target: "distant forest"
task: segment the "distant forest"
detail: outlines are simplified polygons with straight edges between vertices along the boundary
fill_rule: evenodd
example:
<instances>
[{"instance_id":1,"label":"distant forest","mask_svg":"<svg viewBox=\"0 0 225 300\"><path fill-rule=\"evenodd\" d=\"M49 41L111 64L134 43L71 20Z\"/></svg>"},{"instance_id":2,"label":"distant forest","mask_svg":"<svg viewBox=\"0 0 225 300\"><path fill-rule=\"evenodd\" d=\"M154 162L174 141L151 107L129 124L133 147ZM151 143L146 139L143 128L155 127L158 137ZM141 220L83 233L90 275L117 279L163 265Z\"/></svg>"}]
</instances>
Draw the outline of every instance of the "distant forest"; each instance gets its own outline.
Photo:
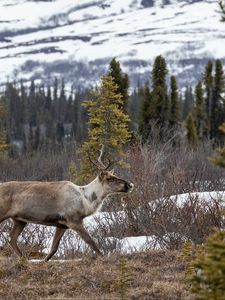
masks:
<instances>
[{"instance_id":1,"label":"distant forest","mask_svg":"<svg viewBox=\"0 0 225 300\"><path fill-rule=\"evenodd\" d=\"M111 61L108 72L114 79L118 87L118 91L123 97L125 113L130 116L130 128L136 135L141 136L143 141L147 141L152 122L161 128L168 129L177 127L182 128L183 134L191 144L195 144L206 139L214 140L219 142L223 141L223 135L218 128L225 120L225 102L224 95L225 87L223 67L220 60L209 61L205 68L202 78L197 82L195 87L186 86L185 90L179 90L176 77L168 73L166 62L162 56L158 56L155 60L152 71L151 82L147 82L143 85L138 84L136 88L130 91L129 86L129 76L122 71L120 64L115 58ZM38 149L59 146L75 140L80 146L87 136L87 122L88 118L86 109L82 105L83 101L90 100L92 91L83 89L73 90L61 79L55 78L52 86L32 81L28 84L22 82L8 82L1 95L1 104L6 112L0 116L0 129L5 132L6 143L11 145L9 152L12 156L29 151L33 151ZM163 130L164 134L169 131Z\"/></svg>"}]
</instances>

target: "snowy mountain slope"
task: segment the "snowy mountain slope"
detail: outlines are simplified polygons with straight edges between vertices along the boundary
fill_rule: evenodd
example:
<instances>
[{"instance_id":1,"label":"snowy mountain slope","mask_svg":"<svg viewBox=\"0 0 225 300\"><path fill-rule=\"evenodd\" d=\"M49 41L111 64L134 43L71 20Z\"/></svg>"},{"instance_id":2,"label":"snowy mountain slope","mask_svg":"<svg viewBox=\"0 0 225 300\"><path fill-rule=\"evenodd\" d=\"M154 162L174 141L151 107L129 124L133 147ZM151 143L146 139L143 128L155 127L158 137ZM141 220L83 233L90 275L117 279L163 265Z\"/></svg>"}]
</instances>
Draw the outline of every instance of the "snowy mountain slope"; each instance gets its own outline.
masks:
<instances>
[{"instance_id":1,"label":"snowy mountain slope","mask_svg":"<svg viewBox=\"0 0 225 300\"><path fill-rule=\"evenodd\" d=\"M145 80L149 78L152 63L156 55L162 54L166 57L171 73L178 75L181 85L190 84L199 77L208 58L218 58L225 59L225 23L220 22L220 18L217 0L202 1L198 0L125 0L121 1L117 0L56 0L52 2L16 0L0 0L0 80L4 81L7 76L11 79L30 78L42 78L46 80L61 75L76 85L83 84L95 84L101 75L105 72L112 57L117 57L122 64L125 71L129 73L133 86L139 80Z\"/></svg>"}]
</instances>

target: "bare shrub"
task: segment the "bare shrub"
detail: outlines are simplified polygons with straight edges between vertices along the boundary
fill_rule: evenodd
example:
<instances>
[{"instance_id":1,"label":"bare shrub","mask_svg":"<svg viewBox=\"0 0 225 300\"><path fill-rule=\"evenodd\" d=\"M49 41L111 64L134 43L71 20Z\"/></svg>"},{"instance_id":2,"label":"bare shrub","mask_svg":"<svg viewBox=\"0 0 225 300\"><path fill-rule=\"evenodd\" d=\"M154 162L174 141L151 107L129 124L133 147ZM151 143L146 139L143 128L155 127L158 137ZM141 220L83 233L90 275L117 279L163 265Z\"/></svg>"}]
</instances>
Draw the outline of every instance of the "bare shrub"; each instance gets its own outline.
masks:
<instances>
[{"instance_id":1,"label":"bare shrub","mask_svg":"<svg viewBox=\"0 0 225 300\"><path fill-rule=\"evenodd\" d=\"M129 149L129 160L130 168L127 172L127 175L135 185L134 191L119 208L124 210L118 212L118 206L116 212L114 204L114 213L112 209L105 219L99 218L97 227L102 236L122 238L126 236L154 236L156 241L155 246L170 249L177 249L186 241L191 241L194 243L202 243L214 227L224 228L224 221L221 211L221 202L224 196L219 193L198 194L198 192L223 191L225 188L225 171L212 165L207 161L213 150L212 145L208 142L194 150L185 143L176 144L174 140L179 132L162 141L158 135L154 133L148 143L143 145L137 144ZM176 195L185 193L187 194L179 197ZM109 205L104 207L112 206L112 201Z\"/></svg>"},{"instance_id":2,"label":"bare shrub","mask_svg":"<svg viewBox=\"0 0 225 300\"><path fill-rule=\"evenodd\" d=\"M212 146L209 142L202 145L197 149L193 150L184 142L177 142L180 132L170 132L167 139L161 139L155 128L147 144L135 144L127 150L130 168L126 170L117 170L117 172L130 179L135 185L135 191L130 195L122 198L113 196L111 200L106 202L103 208L106 214L97 215L88 229L104 254L115 251L120 252L122 248L122 238L129 236L154 236L155 243L150 243L149 247L158 247L170 249L178 249L184 241L191 241L195 243L202 243L214 227L224 228L224 220L221 214L221 194L210 194L201 196L196 192L225 191L225 171L210 164L207 159L212 153ZM77 163L74 149L75 145L71 145L57 150L39 151L31 155L22 156L15 160L3 158L1 162L3 166L0 170L0 181L15 180L54 180L69 179L68 167L73 160ZM35 253L36 249L42 254L49 250L54 230L38 225L33 225L26 228L20 238L20 242L26 253ZM92 250L73 232L68 230L62 240L57 255L63 257L79 257L85 254L92 255ZM9 222L0 224L0 245L5 246L10 226ZM181 197L175 196L183 193L187 194L180 204Z\"/></svg>"},{"instance_id":3,"label":"bare shrub","mask_svg":"<svg viewBox=\"0 0 225 300\"><path fill-rule=\"evenodd\" d=\"M223 227L224 223L222 218L220 201L221 195L214 194L211 199L206 195L201 200L196 192L211 191L223 191L225 187L224 182L225 174L224 170L215 167L208 162L208 158L212 151L212 145L209 143L204 144L194 151L186 143L174 146L173 139L169 139L162 142L157 138L152 137L146 145L137 145L132 148L130 152L130 176L133 181L135 186L135 190L126 204L125 211L126 215L122 229L124 234L133 235L154 235L162 247L171 248L175 248L180 247L184 240L190 240L195 243L201 243L208 235L213 227ZM182 204L176 203L180 201L177 197L171 195L183 194L184 193L189 194ZM120 225L114 232L118 231Z\"/></svg>"},{"instance_id":4,"label":"bare shrub","mask_svg":"<svg viewBox=\"0 0 225 300\"><path fill-rule=\"evenodd\" d=\"M69 170L69 166L72 161L77 161L76 150L78 147L75 142L73 144L72 142L64 146L56 146L55 148L47 149L40 149L36 151L31 153L27 153L17 157L16 159L12 159L4 156L0 156L0 162L1 166L0 171L0 181L23 180L37 180L42 181L67 180L70 178Z\"/></svg>"}]
</instances>

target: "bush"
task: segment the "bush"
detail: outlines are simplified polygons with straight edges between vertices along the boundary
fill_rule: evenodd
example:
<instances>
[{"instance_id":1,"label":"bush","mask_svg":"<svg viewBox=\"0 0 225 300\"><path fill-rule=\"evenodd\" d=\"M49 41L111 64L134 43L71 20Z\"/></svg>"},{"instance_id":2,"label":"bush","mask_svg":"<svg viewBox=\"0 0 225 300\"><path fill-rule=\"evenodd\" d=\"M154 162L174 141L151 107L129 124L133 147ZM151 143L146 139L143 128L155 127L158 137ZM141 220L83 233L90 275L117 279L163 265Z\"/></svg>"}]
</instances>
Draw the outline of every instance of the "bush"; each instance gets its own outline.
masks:
<instances>
[{"instance_id":1,"label":"bush","mask_svg":"<svg viewBox=\"0 0 225 300\"><path fill-rule=\"evenodd\" d=\"M208 238L204 246L204 251L202 251L198 254L196 259L194 265L197 271L195 276L193 277L193 281L192 292L196 294L197 299L206 300L225 300L225 231L217 231Z\"/></svg>"}]
</instances>

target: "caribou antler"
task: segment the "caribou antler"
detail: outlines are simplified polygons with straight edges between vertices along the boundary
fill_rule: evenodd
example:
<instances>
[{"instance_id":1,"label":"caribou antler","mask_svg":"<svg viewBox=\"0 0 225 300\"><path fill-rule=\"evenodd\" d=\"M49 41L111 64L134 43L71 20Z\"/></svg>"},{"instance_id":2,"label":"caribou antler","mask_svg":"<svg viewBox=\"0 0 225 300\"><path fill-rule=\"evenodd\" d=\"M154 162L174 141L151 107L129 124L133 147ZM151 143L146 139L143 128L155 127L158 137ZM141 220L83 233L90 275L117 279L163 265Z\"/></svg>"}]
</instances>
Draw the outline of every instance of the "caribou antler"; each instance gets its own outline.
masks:
<instances>
[{"instance_id":1,"label":"caribou antler","mask_svg":"<svg viewBox=\"0 0 225 300\"><path fill-rule=\"evenodd\" d=\"M91 163L95 165L98 169L102 171L103 170L108 170L114 163L114 161L110 161L112 160L108 159L108 164L106 167L102 161L103 153L104 155L104 150L105 148L103 144L102 145L102 146L100 150L100 154L97 160L97 163L92 160L90 154L90 149L88 145L88 147L87 154L89 159Z\"/></svg>"},{"instance_id":2,"label":"caribou antler","mask_svg":"<svg viewBox=\"0 0 225 300\"><path fill-rule=\"evenodd\" d=\"M91 159L90 152L90 148L88 144L87 154L89 159L92 164L96 166L99 170L102 170L102 166L101 166Z\"/></svg>"},{"instance_id":3,"label":"caribou antler","mask_svg":"<svg viewBox=\"0 0 225 300\"><path fill-rule=\"evenodd\" d=\"M102 145L102 146L100 150L100 154L97 160L100 165L103 169L107 169L106 168L103 162L102 163L102 159L104 151L105 148L103 144Z\"/></svg>"},{"instance_id":4,"label":"caribou antler","mask_svg":"<svg viewBox=\"0 0 225 300\"><path fill-rule=\"evenodd\" d=\"M108 159L108 164L105 168L105 170L107 170L116 162L114 161L110 161L112 160Z\"/></svg>"}]
</instances>

